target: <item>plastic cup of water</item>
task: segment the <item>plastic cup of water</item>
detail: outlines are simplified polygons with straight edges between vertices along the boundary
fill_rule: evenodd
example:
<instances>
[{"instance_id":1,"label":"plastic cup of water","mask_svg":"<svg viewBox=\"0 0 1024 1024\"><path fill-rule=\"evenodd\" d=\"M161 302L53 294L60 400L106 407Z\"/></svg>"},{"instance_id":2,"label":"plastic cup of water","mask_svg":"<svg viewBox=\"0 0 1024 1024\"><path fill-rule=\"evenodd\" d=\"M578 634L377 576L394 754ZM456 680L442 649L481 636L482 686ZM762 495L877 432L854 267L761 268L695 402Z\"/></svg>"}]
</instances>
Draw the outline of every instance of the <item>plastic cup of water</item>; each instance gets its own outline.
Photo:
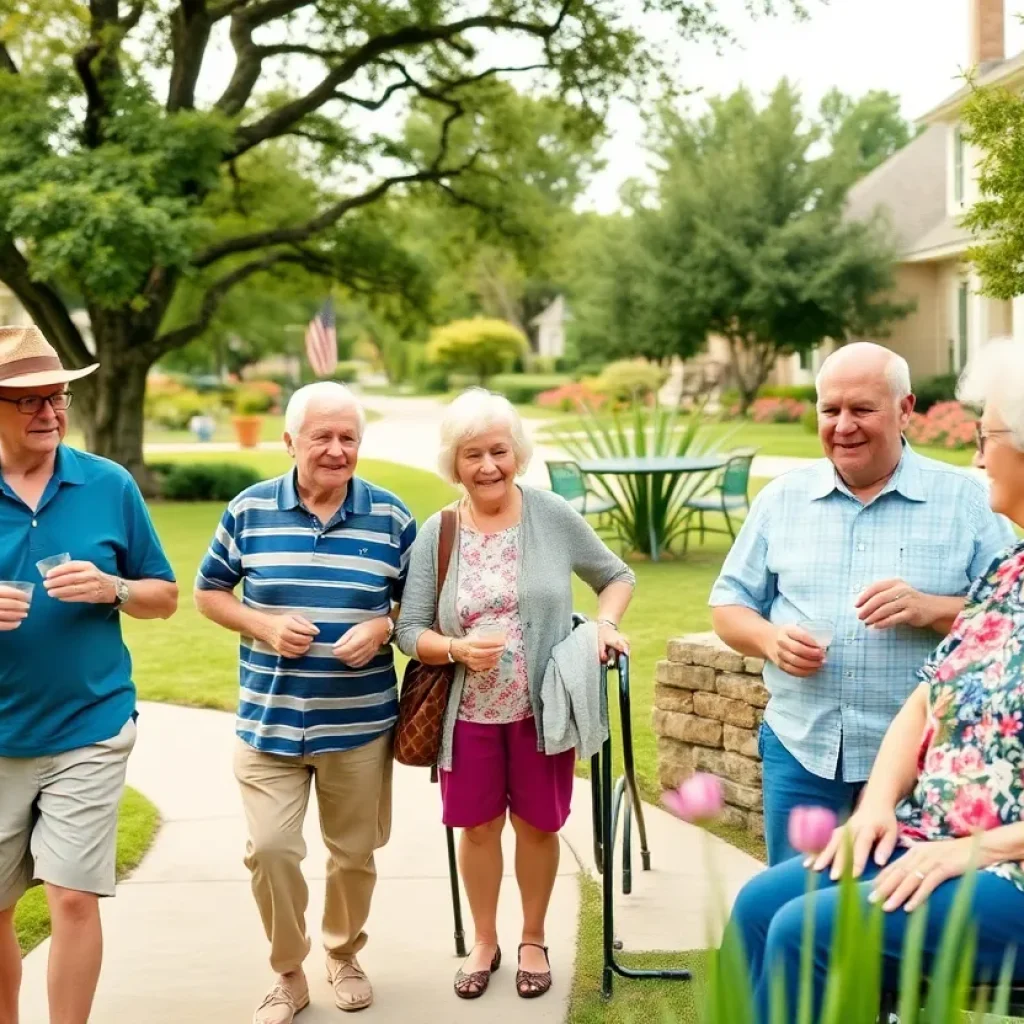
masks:
<instances>
[{"instance_id":1,"label":"plastic cup of water","mask_svg":"<svg viewBox=\"0 0 1024 1024\"><path fill-rule=\"evenodd\" d=\"M34 583L19 581L4 581L0 580L0 587L10 588L18 591L24 595L29 603L31 603L32 598L35 587Z\"/></svg>"},{"instance_id":2,"label":"plastic cup of water","mask_svg":"<svg viewBox=\"0 0 1024 1024\"><path fill-rule=\"evenodd\" d=\"M34 584L21 581L0 581L0 588L11 588L23 594L26 598L28 603L31 604L33 592L35 587Z\"/></svg>"},{"instance_id":3,"label":"plastic cup of water","mask_svg":"<svg viewBox=\"0 0 1024 1024\"><path fill-rule=\"evenodd\" d=\"M71 561L71 555L66 552L47 557L37 561L36 567L42 577L45 579L49 571L61 565L66 564Z\"/></svg>"},{"instance_id":4,"label":"plastic cup of water","mask_svg":"<svg viewBox=\"0 0 1024 1024\"><path fill-rule=\"evenodd\" d=\"M831 621L818 619L808 619L798 622L799 627L811 636L819 647L827 650L833 641L835 633L835 626Z\"/></svg>"}]
</instances>

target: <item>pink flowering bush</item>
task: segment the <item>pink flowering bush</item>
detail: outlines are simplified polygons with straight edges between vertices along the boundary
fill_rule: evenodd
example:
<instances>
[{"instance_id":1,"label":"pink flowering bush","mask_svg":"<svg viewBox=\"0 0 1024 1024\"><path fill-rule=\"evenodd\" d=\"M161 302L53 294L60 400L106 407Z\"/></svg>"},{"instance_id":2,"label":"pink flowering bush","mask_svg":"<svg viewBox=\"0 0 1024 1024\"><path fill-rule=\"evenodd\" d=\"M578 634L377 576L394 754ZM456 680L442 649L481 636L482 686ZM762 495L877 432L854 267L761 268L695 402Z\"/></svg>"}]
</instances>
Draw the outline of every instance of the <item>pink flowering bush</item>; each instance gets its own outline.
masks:
<instances>
[{"instance_id":1,"label":"pink flowering bush","mask_svg":"<svg viewBox=\"0 0 1024 1024\"><path fill-rule=\"evenodd\" d=\"M799 423L804 415L808 407L808 403L787 397L767 397L758 399L750 406L749 415L752 420L757 423Z\"/></svg>"},{"instance_id":2,"label":"pink flowering bush","mask_svg":"<svg viewBox=\"0 0 1024 1024\"><path fill-rule=\"evenodd\" d=\"M926 414L913 414L905 435L911 444L929 446L955 450L965 449L974 445L976 417L969 409L954 400L933 405Z\"/></svg>"},{"instance_id":3,"label":"pink flowering bush","mask_svg":"<svg viewBox=\"0 0 1024 1024\"><path fill-rule=\"evenodd\" d=\"M568 412L578 411L582 407L597 409L601 408L607 401L606 395L596 393L585 385L579 382L566 384L556 388L545 391L537 395L535 402L538 407Z\"/></svg>"}]
</instances>

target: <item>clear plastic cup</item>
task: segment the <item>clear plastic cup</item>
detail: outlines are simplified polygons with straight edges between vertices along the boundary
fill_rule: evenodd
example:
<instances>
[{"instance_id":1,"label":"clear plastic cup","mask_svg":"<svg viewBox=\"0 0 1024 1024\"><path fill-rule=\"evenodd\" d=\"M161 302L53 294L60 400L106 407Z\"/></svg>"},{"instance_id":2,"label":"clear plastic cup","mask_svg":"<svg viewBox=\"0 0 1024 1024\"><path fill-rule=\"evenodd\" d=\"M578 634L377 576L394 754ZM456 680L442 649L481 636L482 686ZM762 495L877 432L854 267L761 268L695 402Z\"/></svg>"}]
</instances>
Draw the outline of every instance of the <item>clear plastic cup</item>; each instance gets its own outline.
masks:
<instances>
[{"instance_id":1,"label":"clear plastic cup","mask_svg":"<svg viewBox=\"0 0 1024 1024\"><path fill-rule=\"evenodd\" d=\"M834 623L828 620L818 619L806 619L799 622L798 626L812 637L817 645L823 649L827 650L834 640L835 630Z\"/></svg>"},{"instance_id":2,"label":"clear plastic cup","mask_svg":"<svg viewBox=\"0 0 1024 1024\"><path fill-rule=\"evenodd\" d=\"M499 623L484 623L476 626L471 630L471 634L483 637L501 637L505 643L504 649L499 663L504 668L512 663L514 658L507 627Z\"/></svg>"},{"instance_id":3,"label":"clear plastic cup","mask_svg":"<svg viewBox=\"0 0 1024 1024\"><path fill-rule=\"evenodd\" d=\"M6 581L0 580L0 587L6 587L16 590L25 595L29 603L31 603L33 594L35 588L35 584L29 582L19 581Z\"/></svg>"},{"instance_id":4,"label":"clear plastic cup","mask_svg":"<svg viewBox=\"0 0 1024 1024\"><path fill-rule=\"evenodd\" d=\"M71 555L66 552L42 558L36 564L37 570L44 579L47 575L49 571L61 565L66 564L71 561Z\"/></svg>"}]
</instances>

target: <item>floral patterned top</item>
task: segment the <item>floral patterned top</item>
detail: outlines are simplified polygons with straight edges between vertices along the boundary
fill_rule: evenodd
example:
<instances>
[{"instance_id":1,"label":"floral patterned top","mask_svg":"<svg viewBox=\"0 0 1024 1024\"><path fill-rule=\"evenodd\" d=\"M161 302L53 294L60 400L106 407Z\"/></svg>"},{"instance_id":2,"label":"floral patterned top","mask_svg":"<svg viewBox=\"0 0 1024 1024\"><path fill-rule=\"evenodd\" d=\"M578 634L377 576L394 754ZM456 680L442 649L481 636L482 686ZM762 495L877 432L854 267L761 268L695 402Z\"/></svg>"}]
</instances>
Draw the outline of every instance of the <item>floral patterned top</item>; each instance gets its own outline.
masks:
<instances>
[{"instance_id":1,"label":"floral patterned top","mask_svg":"<svg viewBox=\"0 0 1024 1024\"><path fill-rule=\"evenodd\" d=\"M516 526L502 532L483 534L463 527L460 532L459 572L456 604L460 623L467 633L476 628L493 626L507 630L508 643L505 656L495 669L483 673L467 671L458 716L463 721L487 724L505 724L529 718L533 713L530 699L523 624L519 612L518 590L520 527Z\"/></svg>"},{"instance_id":2,"label":"floral patterned top","mask_svg":"<svg viewBox=\"0 0 1024 1024\"><path fill-rule=\"evenodd\" d=\"M929 716L919 753L918 780L913 793L896 808L901 844L961 837L1024 820L1024 593L1024 545L1023 541L1012 548L975 582L951 631L919 675L929 686ZM1024 889L1024 863L1004 862L986 869Z\"/></svg>"}]
</instances>

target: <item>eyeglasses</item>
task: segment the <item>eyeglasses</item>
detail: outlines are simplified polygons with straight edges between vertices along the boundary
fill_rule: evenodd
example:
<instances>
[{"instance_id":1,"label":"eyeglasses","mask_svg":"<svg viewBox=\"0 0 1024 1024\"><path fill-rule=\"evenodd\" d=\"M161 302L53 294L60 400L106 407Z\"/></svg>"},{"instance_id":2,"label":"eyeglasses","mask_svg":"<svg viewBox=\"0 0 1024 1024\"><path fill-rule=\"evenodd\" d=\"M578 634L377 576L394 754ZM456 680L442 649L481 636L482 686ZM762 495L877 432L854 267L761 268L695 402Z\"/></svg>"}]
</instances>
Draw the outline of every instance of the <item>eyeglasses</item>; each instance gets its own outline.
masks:
<instances>
[{"instance_id":1,"label":"eyeglasses","mask_svg":"<svg viewBox=\"0 0 1024 1024\"><path fill-rule=\"evenodd\" d=\"M985 430L980 422L977 422L975 430L977 448L980 454L984 454L987 438L992 436L1009 434L1013 432L1007 429L989 430Z\"/></svg>"},{"instance_id":2,"label":"eyeglasses","mask_svg":"<svg viewBox=\"0 0 1024 1024\"><path fill-rule=\"evenodd\" d=\"M33 416L39 413L43 407L44 403L49 403L56 412L66 410L71 404L73 395L69 392L60 392L49 396L31 395L20 397L16 399L0 398L2 402L15 405L19 413L26 415Z\"/></svg>"}]
</instances>

